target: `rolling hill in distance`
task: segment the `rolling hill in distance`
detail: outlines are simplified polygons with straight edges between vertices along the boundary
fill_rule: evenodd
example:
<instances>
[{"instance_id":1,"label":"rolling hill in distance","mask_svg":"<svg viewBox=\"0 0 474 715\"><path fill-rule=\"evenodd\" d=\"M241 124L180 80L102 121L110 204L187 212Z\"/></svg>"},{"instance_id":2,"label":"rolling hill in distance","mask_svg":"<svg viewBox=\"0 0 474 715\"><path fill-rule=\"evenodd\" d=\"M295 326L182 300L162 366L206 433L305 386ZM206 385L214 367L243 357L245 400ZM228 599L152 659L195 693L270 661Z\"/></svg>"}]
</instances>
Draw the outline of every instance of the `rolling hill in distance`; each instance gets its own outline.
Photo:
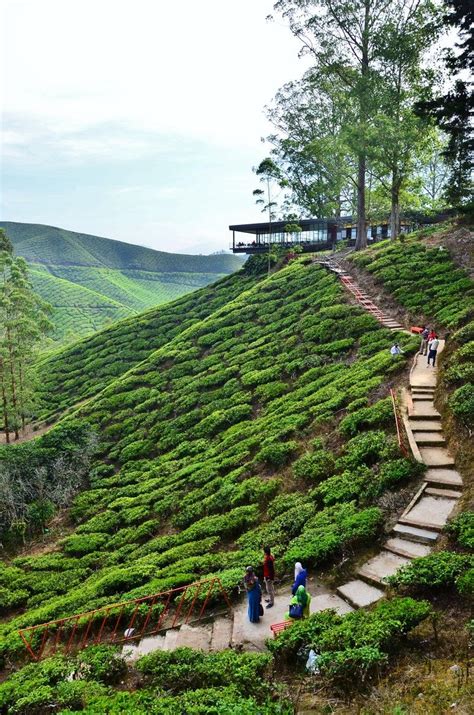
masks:
<instances>
[{"instance_id":1,"label":"rolling hill in distance","mask_svg":"<svg viewBox=\"0 0 474 715\"><path fill-rule=\"evenodd\" d=\"M67 342L88 335L118 320L135 315L147 308L165 303L213 282L239 269L243 259L232 255L220 254L206 256L168 253L107 238L70 231L52 226L4 221L0 222L13 244L16 254L24 257L29 262L31 279L38 293L53 306L54 331L51 337L57 342Z\"/></svg>"}]
</instances>

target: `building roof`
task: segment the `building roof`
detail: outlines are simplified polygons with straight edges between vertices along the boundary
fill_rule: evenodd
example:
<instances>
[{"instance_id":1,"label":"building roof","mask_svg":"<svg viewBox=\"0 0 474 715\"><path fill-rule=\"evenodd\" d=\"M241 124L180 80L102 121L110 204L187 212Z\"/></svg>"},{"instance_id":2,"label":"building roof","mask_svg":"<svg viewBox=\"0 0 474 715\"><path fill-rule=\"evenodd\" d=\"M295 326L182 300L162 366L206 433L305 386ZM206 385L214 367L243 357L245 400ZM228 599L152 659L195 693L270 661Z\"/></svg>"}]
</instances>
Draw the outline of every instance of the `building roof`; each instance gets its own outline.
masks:
<instances>
[{"instance_id":1,"label":"building roof","mask_svg":"<svg viewBox=\"0 0 474 715\"><path fill-rule=\"evenodd\" d=\"M326 228L328 224L345 224L352 221L352 216L345 216L341 217L324 218L320 219L316 218L280 221L272 221L271 226L271 233L280 233L285 232L285 227L289 224L295 224L301 227L302 231L316 230L322 228ZM229 229L233 231L253 234L268 233L269 225L269 221L264 222L234 225L230 225Z\"/></svg>"}]
</instances>

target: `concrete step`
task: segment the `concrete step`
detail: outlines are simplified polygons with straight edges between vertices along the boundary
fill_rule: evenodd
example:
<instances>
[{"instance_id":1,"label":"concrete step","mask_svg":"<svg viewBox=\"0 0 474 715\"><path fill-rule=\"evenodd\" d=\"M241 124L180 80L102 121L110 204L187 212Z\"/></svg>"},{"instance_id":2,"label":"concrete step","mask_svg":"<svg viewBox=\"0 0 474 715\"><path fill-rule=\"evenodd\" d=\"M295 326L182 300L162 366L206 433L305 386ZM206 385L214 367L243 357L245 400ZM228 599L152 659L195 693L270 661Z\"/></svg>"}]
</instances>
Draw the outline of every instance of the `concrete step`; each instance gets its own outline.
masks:
<instances>
[{"instance_id":1,"label":"concrete step","mask_svg":"<svg viewBox=\"0 0 474 715\"><path fill-rule=\"evenodd\" d=\"M417 404L417 407L422 407L426 406L426 407L430 406L434 404L433 397L428 395L425 393L421 394L412 392L411 394L413 402Z\"/></svg>"},{"instance_id":2,"label":"concrete step","mask_svg":"<svg viewBox=\"0 0 474 715\"><path fill-rule=\"evenodd\" d=\"M437 467L454 466L454 459L448 452L446 448L440 447L420 447L420 452L424 463L429 467Z\"/></svg>"},{"instance_id":3,"label":"concrete step","mask_svg":"<svg viewBox=\"0 0 474 715\"><path fill-rule=\"evenodd\" d=\"M443 428L440 421L434 419L430 420L411 420L410 418L409 423L411 429L414 433L419 432L442 432Z\"/></svg>"},{"instance_id":4,"label":"concrete step","mask_svg":"<svg viewBox=\"0 0 474 715\"><path fill-rule=\"evenodd\" d=\"M428 397L433 397L435 393L435 387L420 387L412 386L411 389L411 393L414 394L420 395L424 395Z\"/></svg>"},{"instance_id":5,"label":"concrete step","mask_svg":"<svg viewBox=\"0 0 474 715\"><path fill-rule=\"evenodd\" d=\"M419 446L446 446L446 441L443 434L438 432L418 432L420 431L414 433L415 440Z\"/></svg>"},{"instance_id":6,"label":"concrete step","mask_svg":"<svg viewBox=\"0 0 474 715\"><path fill-rule=\"evenodd\" d=\"M439 534L435 531L422 528L398 522L393 529L393 533L398 537L402 537L405 539L419 543L426 544L434 544L438 538Z\"/></svg>"},{"instance_id":7,"label":"concrete step","mask_svg":"<svg viewBox=\"0 0 474 715\"><path fill-rule=\"evenodd\" d=\"M426 556L431 551L431 547L428 545L402 538L396 537L390 539L384 543L383 548L400 556L411 559Z\"/></svg>"},{"instance_id":8,"label":"concrete step","mask_svg":"<svg viewBox=\"0 0 474 715\"><path fill-rule=\"evenodd\" d=\"M329 609L333 609L341 615L348 613L354 610L354 609L347 601L335 594L321 594L321 595L313 597L311 603L311 613L318 612Z\"/></svg>"},{"instance_id":9,"label":"concrete step","mask_svg":"<svg viewBox=\"0 0 474 715\"><path fill-rule=\"evenodd\" d=\"M177 628L173 628L166 631L165 640L163 650L170 651L175 649L178 638L179 632Z\"/></svg>"},{"instance_id":10,"label":"concrete step","mask_svg":"<svg viewBox=\"0 0 474 715\"><path fill-rule=\"evenodd\" d=\"M344 599L354 608L362 608L372 604L384 597L384 591L376 587L369 585L363 581L358 579L355 579L337 588L337 593Z\"/></svg>"},{"instance_id":11,"label":"concrete step","mask_svg":"<svg viewBox=\"0 0 474 715\"><path fill-rule=\"evenodd\" d=\"M415 504L400 517L399 522L421 528L432 530L441 530L447 522L449 516L457 503L458 497L454 498L438 495L428 494L425 489L425 493L419 498ZM443 491L439 491L443 494Z\"/></svg>"},{"instance_id":12,"label":"concrete step","mask_svg":"<svg viewBox=\"0 0 474 715\"><path fill-rule=\"evenodd\" d=\"M172 637L168 644L173 646L169 648L167 643L169 631L167 632L165 640L165 649L172 650L182 647L189 647L196 650L209 651L212 632L212 623L200 626L194 627L187 625L182 625L180 629L176 633L176 638Z\"/></svg>"},{"instance_id":13,"label":"concrete step","mask_svg":"<svg viewBox=\"0 0 474 715\"><path fill-rule=\"evenodd\" d=\"M422 420L431 419L435 419L439 420L441 417L440 413L437 411L432 402L425 404L427 401L422 402L414 403L412 410L409 410L409 415L408 415L410 419L418 419Z\"/></svg>"},{"instance_id":14,"label":"concrete step","mask_svg":"<svg viewBox=\"0 0 474 715\"><path fill-rule=\"evenodd\" d=\"M210 645L210 650L215 651L220 651L229 648L232 641L233 619L231 618L220 618L214 621Z\"/></svg>"},{"instance_id":15,"label":"concrete step","mask_svg":"<svg viewBox=\"0 0 474 715\"><path fill-rule=\"evenodd\" d=\"M382 586L386 585L385 579L398 571L403 566L410 562L410 559L401 556L390 551L384 550L368 561L358 570L357 575L363 579Z\"/></svg>"},{"instance_id":16,"label":"concrete step","mask_svg":"<svg viewBox=\"0 0 474 715\"><path fill-rule=\"evenodd\" d=\"M441 489L432 487L427 487L424 492L424 494L428 494L434 496L439 496L443 498L448 498L459 499L462 495L460 491L454 490Z\"/></svg>"},{"instance_id":17,"label":"concrete step","mask_svg":"<svg viewBox=\"0 0 474 715\"><path fill-rule=\"evenodd\" d=\"M454 486L462 487L463 482L460 473L453 469L435 468L429 468L424 475L424 480L431 484L431 483L439 485Z\"/></svg>"}]
</instances>

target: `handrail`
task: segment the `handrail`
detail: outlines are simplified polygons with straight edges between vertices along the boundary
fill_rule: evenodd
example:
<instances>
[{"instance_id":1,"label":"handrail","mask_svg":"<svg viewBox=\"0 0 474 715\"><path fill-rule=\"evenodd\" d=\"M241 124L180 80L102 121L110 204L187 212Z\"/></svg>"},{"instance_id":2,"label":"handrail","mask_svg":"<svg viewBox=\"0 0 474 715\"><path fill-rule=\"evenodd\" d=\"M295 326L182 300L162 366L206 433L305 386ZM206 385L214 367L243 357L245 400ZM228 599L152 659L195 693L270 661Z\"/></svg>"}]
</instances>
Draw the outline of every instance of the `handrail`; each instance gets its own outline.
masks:
<instances>
[{"instance_id":1,"label":"handrail","mask_svg":"<svg viewBox=\"0 0 474 715\"><path fill-rule=\"evenodd\" d=\"M233 610L229 598L219 578L214 577L166 591L106 606L86 612L19 629L18 633L22 640L29 655L36 661L40 660L45 652L49 641L53 639L52 654L61 646L66 654L73 649L81 649L92 643L95 645L102 642L111 643L129 642L147 635L154 635L159 631L177 627L189 623L203 586L207 585L205 597L195 620L200 621L211 598L218 592L223 598L228 608ZM190 605L184 608L185 616L180 617L183 606L188 600ZM177 601L177 607L173 612L172 607ZM169 623L165 625L165 620L168 615ZM93 627L100 623L98 630ZM124 614L126 619L121 623Z\"/></svg>"},{"instance_id":2,"label":"handrail","mask_svg":"<svg viewBox=\"0 0 474 715\"><path fill-rule=\"evenodd\" d=\"M398 406L395 394L393 389L391 387L390 392L395 420L396 427L397 433L397 437L400 450L405 457L408 457L408 451L406 447L404 442L402 429L401 422L398 410Z\"/></svg>"}]
</instances>

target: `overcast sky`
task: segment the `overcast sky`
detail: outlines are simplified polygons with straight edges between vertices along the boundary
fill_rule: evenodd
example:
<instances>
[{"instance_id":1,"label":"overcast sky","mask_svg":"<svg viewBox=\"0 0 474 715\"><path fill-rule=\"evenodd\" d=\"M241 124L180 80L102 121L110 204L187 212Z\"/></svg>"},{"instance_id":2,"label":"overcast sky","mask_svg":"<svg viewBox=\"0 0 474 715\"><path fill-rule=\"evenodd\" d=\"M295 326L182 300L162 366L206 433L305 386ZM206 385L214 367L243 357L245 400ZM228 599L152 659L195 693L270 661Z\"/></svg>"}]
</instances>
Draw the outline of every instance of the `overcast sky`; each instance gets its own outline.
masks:
<instances>
[{"instance_id":1,"label":"overcast sky","mask_svg":"<svg viewBox=\"0 0 474 715\"><path fill-rule=\"evenodd\" d=\"M265 18L273 10L270 0L33 0L0 0L2 11L2 177L1 219L50 224L78 231L92 233L174 252L204 253L228 248L231 223L264 220L251 195L258 183L251 170L268 152L259 139L269 131L262 109L282 84L301 75L305 65L298 58L299 44L282 22L268 23Z\"/></svg>"}]
</instances>

